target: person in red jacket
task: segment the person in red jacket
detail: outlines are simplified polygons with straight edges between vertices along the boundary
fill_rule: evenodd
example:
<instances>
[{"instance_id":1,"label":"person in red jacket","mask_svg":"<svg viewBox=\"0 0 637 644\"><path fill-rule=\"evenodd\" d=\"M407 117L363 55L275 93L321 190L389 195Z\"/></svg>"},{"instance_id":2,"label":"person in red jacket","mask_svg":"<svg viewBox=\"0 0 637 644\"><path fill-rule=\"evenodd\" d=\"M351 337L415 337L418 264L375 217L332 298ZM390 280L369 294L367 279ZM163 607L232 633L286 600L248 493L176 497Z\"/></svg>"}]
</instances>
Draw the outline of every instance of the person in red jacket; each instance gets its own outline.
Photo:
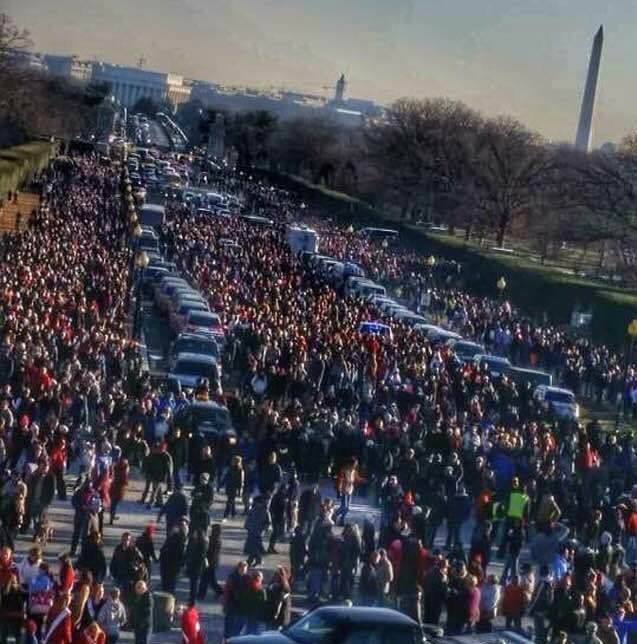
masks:
<instances>
[{"instance_id":1,"label":"person in red jacket","mask_svg":"<svg viewBox=\"0 0 637 644\"><path fill-rule=\"evenodd\" d=\"M510 581L505 587L502 599L502 613L506 620L506 628L509 629L512 627L518 630L521 630L521 621L525 603L524 588L520 585L518 576L513 576Z\"/></svg>"},{"instance_id":2,"label":"person in red jacket","mask_svg":"<svg viewBox=\"0 0 637 644\"><path fill-rule=\"evenodd\" d=\"M0 586L5 586L10 580L12 576L17 575L17 567L13 560L13 551L7 546L0 548Z\"/></svg>"},{"instance_id":3,"label":"person in red jacket","mask_svg":"<svg viewBox=\"0 0 637 644\"><path fill-rule=\"evenodd\" d=\"M47 644L72 644L72 627L71 612L69 608L71 597L69 593L60 593L57 596L47 616L46 633L43 640Z\"/></svg>"},{"instance_id":4,"label":"person in red jacket","mask_svg":"<svg viewBox=\"0 0 637 644\"><path fill-rule=\"evenodd\" d=\"M106 644L106 635L97 622L93 621L81 631L76 639L76 644Z\"/></svg>"},{"instance_id":5,"label":"person in red jacket","mask_svg":"<svg viewBox=\"0 0 637 644\"><path fill-rule=\"evenodd\" d=\"M70 555L68 553L64 553L59 556L60 563L58 588L59 592L71 592L75 579L75 573Z\"/></svg>"},{"instance_id":6,"label":"person in red jacket","mask_svg":"<svg viewBox=\"0 0 637 644\"><path fill-rule=\"evenodd\" d=\"M205 641L201 627L198 612L195 606L194 602L190 602L187 608L183 611L181 619L182 638L183 644L204 644Z\"/></svg>"},{"instance_id":7,"label":"person in red jacket","mask_svg":"<svg viewBox=\"0 0 637 644\"><path fill-rule=\"evenodd\" d=\"M124 499L126 489L128 485L128 480L130 467L127 459L123 458L120 455L114 463L113 468L113 475L110 490L110 525L113 525L114 521L119 518L116 514L117 505Z\"/></svg>"},{"instance_id":8,"label":"person in red jacket","mask_svg":"<svg viewBox=\"0 0 637 644\"><path fill-rule=\"evenodd\" d=\"M50 449L49 457L51 470L55 477L58 499L65 502L67 498L66 489L66 485L64 479L64 473L67 461L67 445L64 433L60 433L56 437ZM63 425L59 429L68 431Z\"/></svg>"}]
</instances>

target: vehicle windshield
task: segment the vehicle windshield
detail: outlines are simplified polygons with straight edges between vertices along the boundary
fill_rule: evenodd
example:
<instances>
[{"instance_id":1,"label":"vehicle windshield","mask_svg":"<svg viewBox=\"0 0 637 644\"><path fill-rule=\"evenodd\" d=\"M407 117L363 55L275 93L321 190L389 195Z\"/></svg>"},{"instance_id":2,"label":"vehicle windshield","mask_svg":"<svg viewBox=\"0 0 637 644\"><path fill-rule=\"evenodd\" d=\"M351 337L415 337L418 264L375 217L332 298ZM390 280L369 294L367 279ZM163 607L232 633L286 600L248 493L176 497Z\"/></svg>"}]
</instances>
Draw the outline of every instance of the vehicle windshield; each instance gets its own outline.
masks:
<instances>
[{"instance_id":1,"label":"vehicle windshield","mask_svg":"<svg viewBox=\"0 0 637 644\"><path fill-rule=\"evenodd\" d=\"M208 311L208 306L204 302L196 300L192 300L181 304L179 308L179 314L184 315L191 311L197 310L202 311Z\"/></svg>"},{"instance_id":2,"label":"vehicle windshield","mask_svg":"<svg viewBox=\"0 0 637 644\"><path fill-rule=\"evenodd\" d=\"M483 362L487 364L489 368L495 367L496 368L500 368L509 364L508 360L504 358L491 357L483 360Z\"/></svg>"},{"instance_id":3,"label":"vehicle windshield","mask_svg":"<svg viewBox=\"0 0 637 644\"><path fill-rule=\"evenodd\" d=\"M231 429L231 424L228 410L223 408L202 407L193 408L193 416L195 424L209 424L220 429Z\"/></svg>"},{"instance_id":4,"label":"vehicle windshield","mask_svg":"<svg viewBox=\"0 0 637 644\"><path fill-rule=\"evenodd\" d=\"M193 325L213 328L218 327L220 324L219 318L216 316L205 315L191 314L189 318L189 323Z\"/></svg>"},{"instance_id":5,"label":"vehicle windshield","mask_svg":"<svg viewBox=\"0 0 637 644\"><path fill-rule=\"evenodd\" d=\"M216 377L216 366L206 363L197 361L185 360L179 360L176 365L174 371L178 374L201 377L212 378Z\"/></svg>"},{"instance_id":6,"label":"vehicle windshield","mask_svg":"<svg viewBox=\"0 0 637 644\"><path fill-rule=\"evenodd\" d=\"M545 397L547 401L554 403L570 404L574 404L574 395L566 392L548 391L547 392Z\"/></svg>"},{"instance_id":7,"label":"vehicle windshield","mask_svg":"<svg viewBox=\"0 0 637 644\"><path fill-rule=\"evenodd\" d=\"M174 353L193 353L210 355L214 357L218 357L218 349L216 343L203 340L193 339L184 339L178 341L175 346Z\"/></svg>"},{"instance_id":8,"label":"vehicle windshield","mask_svg":"<svg viewBox=\"0 0 637 644\"><path fill-rule=\"evenodd\" d=\"M453 345L453 349L457 352L461 353L465 353L473 352L474 355L483 349L480 345L470 343L458 342Z\"/></svg>"},{"instance_id":9,"label":"vehicle windshield","mask_svg":"<svg viewBox=\"0 0 637 644\"><path fill-rule=\"evenodd\" d=\"M332 640L336 631L336 624L330 621L320 614L310 613L300 619L288 628L285 633L289 638L300 644L323 644Z\"/></svg>"}]
</instances>

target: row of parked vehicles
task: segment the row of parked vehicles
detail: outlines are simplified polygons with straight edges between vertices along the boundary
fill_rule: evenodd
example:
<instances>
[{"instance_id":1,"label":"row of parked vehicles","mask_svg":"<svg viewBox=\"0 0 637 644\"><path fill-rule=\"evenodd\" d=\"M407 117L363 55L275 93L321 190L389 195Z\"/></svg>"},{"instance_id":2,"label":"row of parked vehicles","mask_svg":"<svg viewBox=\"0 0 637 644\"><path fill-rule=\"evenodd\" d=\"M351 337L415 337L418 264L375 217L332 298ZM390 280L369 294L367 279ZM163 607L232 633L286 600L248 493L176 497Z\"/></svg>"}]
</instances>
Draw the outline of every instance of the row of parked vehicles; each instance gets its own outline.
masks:
<instances>
[{"instance_id":1,"label":"row of parked vehicles","mask_svg":"<svg viewBox=\"0 0 637 644\"><path fill-rule=\"evenodd\" d=\"M222 391L221 380L222 376L221 353L224 341L224 332L219 315L211 310L206 296L192 286L179 272L175 263L163 259L157 230L163 220L163 206L149 205L140 210L141 234L137 240L137 247L148 255L149 261L141 276L141 289L146 298L151 298L158 312L165 317L173 337L167 356L166 387L175 392L180 390L193 391L205 380L208 384L208 390L215 398L220 398ZM214 401L194 401L181 408L172 421L188 434L198 430L210 443L215 444L225 436L234 434L230 415L226 406Z\"/></svg>"},{"instance_id":2,"label":"row of parked vehicles","mask_svg":"<svg viewBox=\"0 0 637 644\"><path fill-rule=\"evenodd\" d=\"M126 162L135 196L142 201L146 196L147 191L152 191L162 189L168 186L178 186L188 183L190 176L187 167L177 159L160 158L158 150L138 147L129 153Z\"/></svg>"},{"instance_id":3,"label":"row of parked vehicles","mask_svg":"<svg viewBox=\"0 0 637 644\"><path fill-rule=\"evenodd\" d=\"M371 333L391 333L390 325L381 322L391 320L411 327L418 333L423 335L435 346L445 345L452 349L457 360L461 363L472 362L487 370L492 378L506 376L515 381L519 387L531 383L535 400L549 413L561 419L576 420L579 416L579 408L574 393L570 390L554 386L551 374L535 369L526 369L515 366L505 357L488 354L484 346L442 326L434 324L427 315L414 312L405 305L388 295L385 287L367 277L364 270L357 264L309 251L302 251L299 255L302 262L346 297L364 299L377 311L380 322L370 321L361 325ZM369 234L363 231L372 231L371 237L383 238L382 233L394 233L383 229L365 229L360 233Z\"/></svg>"}]
</instances>

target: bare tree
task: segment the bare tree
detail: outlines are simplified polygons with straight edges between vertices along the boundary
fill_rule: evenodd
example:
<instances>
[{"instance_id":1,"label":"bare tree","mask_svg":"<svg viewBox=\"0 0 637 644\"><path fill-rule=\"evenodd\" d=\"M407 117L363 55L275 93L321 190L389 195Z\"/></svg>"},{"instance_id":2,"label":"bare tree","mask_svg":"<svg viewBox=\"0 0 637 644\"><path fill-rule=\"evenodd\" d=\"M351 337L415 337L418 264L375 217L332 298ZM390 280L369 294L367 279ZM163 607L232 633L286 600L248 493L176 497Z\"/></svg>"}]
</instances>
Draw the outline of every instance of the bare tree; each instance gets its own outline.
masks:
<instances>
[{"instance_id":1,"label":"bare tree","mask_svg":"<svg viewBox=\"0 0 637 644\"><path fill-rule=\"evenodd\" d=\"M300 118L282 122L272 142L272 156L282 169L293 174L307 174L312 181L319 182L326 167L335 165L335 160L331 155L338 143L341 135L341 129L332 119L321 117L316 118Z\"/></svg>"},{"instance_id":2,"label":"bare tree","mask_svg":"<svg viewBox=\"0 0 637 644\"><path fill-rule=\"evenodd\" d=\"M468 173L475 143L475 136L481 122L480 115L460 102L440 98L424 100L401 99L390 107L384 120L373 124L365 130L365 135L369 162L376 168L381 181L379 188L383 190L388 201L399 202L404 216L422 201L432 206L436 196L444 195L448 206L457 186L463 181Z\"/></svg>"},{"instance_id":3,"label":"bare tree","mask_svg":"<svg viewBox=\"0 0 637 644\"><path fill-rule=\"evenodd\" d=\"M533 211L537 206L537 195L542 190L544 180L552 164L552 158L540 137L517 121L506 116L485 121L478 136L477 152L473 165L473 182L467 195L474 200L474 207L480 212L480 216L496 234L496 245L503 248L506 236L513 222L520 217Z\"/></svg>"}]
</instances>

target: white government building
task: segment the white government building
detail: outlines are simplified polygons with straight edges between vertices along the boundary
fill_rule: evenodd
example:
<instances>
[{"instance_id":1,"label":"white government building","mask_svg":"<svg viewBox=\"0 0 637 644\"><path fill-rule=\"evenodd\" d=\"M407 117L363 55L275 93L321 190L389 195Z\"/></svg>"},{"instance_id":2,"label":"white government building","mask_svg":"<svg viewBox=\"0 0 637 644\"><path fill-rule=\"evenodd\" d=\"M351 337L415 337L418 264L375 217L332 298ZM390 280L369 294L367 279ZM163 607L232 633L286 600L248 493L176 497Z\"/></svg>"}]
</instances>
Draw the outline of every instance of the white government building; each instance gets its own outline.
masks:
<instances>
[{"instance_id":1,"label":"white government building","mask_svg":"<svg viewBox=\"0 0 637 644\"><path fill-rule=\"evenodd\" d=\"M147 97L159 102L167 100L175 107L184 102L188 101L190 97L190 87L185 85L183 77L179 75L157 72L135 68L99 62L93 64L92 80L95 82L108 83L115 98L124 106L132 108L140 98Z\"/></svg>"},{"instance_id":2,"label":"white government building","mask_svg":"<svg viewBox=\"0 0 637 644\"><path fill-rule=\"evenodd\" d=\"M45 54L32 54L31 57L38 60L42 66L51 73L76 82L85 83L91 82L106 83L110 86L112 95L125 107L132 108L141 97L148 97L158 102L169 101L175 109L179 105L190 100L191 86L185 83L182 76L174 74L157 72L140 68L117 65L103 62L83 60L76 56Z\"/></svg>"}]
</instances>

